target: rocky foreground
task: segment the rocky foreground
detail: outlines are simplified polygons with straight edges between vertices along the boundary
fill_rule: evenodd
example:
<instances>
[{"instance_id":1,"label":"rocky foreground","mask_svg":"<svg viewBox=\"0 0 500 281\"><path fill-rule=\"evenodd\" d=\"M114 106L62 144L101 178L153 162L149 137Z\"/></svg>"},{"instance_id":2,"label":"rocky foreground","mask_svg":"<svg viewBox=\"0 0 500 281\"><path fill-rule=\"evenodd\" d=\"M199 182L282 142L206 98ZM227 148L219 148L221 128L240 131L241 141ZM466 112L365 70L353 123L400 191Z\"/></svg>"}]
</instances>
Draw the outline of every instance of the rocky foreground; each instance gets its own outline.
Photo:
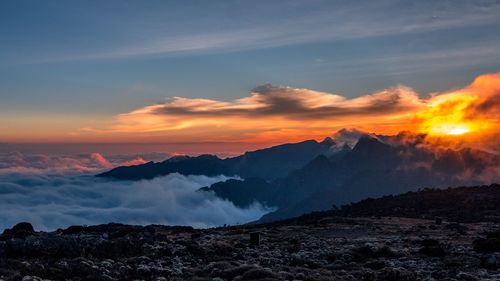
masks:
<instances>
[{"instance_id":1,"label":"rocky foreground","mask_svg":"<svg viewBox=\"0 0 500 281\"><path fill-rule=\"evenodd\" d=\"M500 280L500 238L499 225L491 222L465 223L461 224L438 220L428 220L391 217L373 218L350 218L330 216L316 217L312 216L273 224L229 227L201 230L185 227L149 226L144 227L113 224L86 227L76 226L53 232L34 232L30 224L22 223L6 231L0 237L0 279L7 280L218 280Z\"/></svg>"}]
</instances>

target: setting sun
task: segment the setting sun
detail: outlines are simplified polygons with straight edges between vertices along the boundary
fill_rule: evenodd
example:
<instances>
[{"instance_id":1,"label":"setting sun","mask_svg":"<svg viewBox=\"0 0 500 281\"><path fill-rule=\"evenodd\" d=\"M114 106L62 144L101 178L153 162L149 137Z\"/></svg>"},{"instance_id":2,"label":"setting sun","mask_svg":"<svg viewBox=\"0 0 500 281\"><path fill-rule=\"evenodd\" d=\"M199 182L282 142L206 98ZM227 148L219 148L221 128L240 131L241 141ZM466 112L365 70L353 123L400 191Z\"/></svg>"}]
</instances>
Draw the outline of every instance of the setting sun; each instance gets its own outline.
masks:
<instances>
[{"instance_id":1,"label":"setting sun","mask_svg":"<svg viewBox=\"0 0 500 281\"><path fill-rule=\"evenodd\" d=\"M431 128L432 129L428 132L432 134L455 135L462 135L471 132L471 130L468 126L460 124L456 125L452 125L446 124L448 125L441 125Z\"/></svg>"},{"instance_id":2,"label":"setting sun","mask_svg":"<svg viewBox=\"0 0 500 281\"><path fill-rule=\"evenodd\" d=\"M456 127L452 129L447 132L450 135L461 135L469 132L469 129L464 127Z\"/></svg>"}]
</instances>

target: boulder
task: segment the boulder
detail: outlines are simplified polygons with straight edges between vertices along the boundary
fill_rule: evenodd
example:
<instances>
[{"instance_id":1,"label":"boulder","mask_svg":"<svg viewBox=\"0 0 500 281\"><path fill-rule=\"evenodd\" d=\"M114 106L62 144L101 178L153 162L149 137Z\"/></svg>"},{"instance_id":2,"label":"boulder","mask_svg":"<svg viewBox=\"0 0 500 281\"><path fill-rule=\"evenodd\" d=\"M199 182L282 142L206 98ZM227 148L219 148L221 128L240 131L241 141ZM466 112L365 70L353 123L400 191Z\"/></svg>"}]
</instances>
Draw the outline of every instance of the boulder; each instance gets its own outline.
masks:
<instances>
[{"instance_id":1,"label":"boulder","mask_svg":"<svg viewBox=\"0 0 500 281\"><path fill-rule=\"evenodd\" d=\"M11 238L24 238L31 235L35 233L33 226L29 223L27 222L22 222L15 225L15 226L10 229L5 229L3 233L0 236L0 240L4 240L4 241Z\"/></svg>"}]
</instances>

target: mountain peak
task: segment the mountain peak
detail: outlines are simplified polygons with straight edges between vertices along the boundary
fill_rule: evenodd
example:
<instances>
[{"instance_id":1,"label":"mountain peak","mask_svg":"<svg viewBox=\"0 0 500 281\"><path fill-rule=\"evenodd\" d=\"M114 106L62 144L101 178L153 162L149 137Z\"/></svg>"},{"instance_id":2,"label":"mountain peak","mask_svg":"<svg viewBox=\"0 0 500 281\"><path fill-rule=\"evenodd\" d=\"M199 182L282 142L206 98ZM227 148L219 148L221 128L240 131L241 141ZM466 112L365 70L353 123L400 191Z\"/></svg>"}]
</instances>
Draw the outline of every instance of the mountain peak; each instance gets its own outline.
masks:
<instances>
[{"instance_id":1,"label":"mountain peak","mask_svg":"<svg viewBox=\"0 0 500 281\"><path fill-rule=\"evenodd\" d=\"M353 151L360 152L365 152L374 151L385 150L390 147L389 146L381 141L377 138L372 136L364 136L360 137L356 145L354 146Z\"/></svg>"},{"instance_id":2,"label":"mountain peak","mask_svg":"<svg viewBox=\"0 0 500 281\"><path fill-rule=\"evenodd\" d=\"M336 143L331 137L327 137L322 141L319 143L322 144L331 146L336 144Z\"/></svg>"}]
</instances>

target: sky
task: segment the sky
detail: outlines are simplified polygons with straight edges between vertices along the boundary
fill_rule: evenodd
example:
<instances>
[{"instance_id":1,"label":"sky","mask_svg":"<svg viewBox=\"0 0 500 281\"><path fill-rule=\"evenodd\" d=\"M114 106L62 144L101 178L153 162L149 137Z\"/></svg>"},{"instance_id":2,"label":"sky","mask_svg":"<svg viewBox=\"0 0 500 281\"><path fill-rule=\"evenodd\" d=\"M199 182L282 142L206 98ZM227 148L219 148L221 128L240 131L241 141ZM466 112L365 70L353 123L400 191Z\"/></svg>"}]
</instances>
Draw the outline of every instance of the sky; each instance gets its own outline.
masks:
<instances>
[{"instance_id":1,"label":"sky","mask_svg":"<svg viewBox=\"0 0 500 281\"><path fill-rule=\"evenodd\" d=\"M445 116L437 121L444 123L430 128L426 120L437 113L428 108L440 103L441 98L454 91L465 102L498 100L500 61L500 2L496 1L156 1L19 1L0 1L0 143L219 143L266 144L324 137L343 127L354 127L379 133L393 133L404 129L437 132L445 126L450 133L477 128L477 120L466 120L471 115ZM498 120L489 109L489 115L481 114L481 118L487 118L489 129L497 128ZM473 111L480 108L475 105L456 110ZM415 128L415 115L420 120Z\"/></svg>"}]
</instances>

